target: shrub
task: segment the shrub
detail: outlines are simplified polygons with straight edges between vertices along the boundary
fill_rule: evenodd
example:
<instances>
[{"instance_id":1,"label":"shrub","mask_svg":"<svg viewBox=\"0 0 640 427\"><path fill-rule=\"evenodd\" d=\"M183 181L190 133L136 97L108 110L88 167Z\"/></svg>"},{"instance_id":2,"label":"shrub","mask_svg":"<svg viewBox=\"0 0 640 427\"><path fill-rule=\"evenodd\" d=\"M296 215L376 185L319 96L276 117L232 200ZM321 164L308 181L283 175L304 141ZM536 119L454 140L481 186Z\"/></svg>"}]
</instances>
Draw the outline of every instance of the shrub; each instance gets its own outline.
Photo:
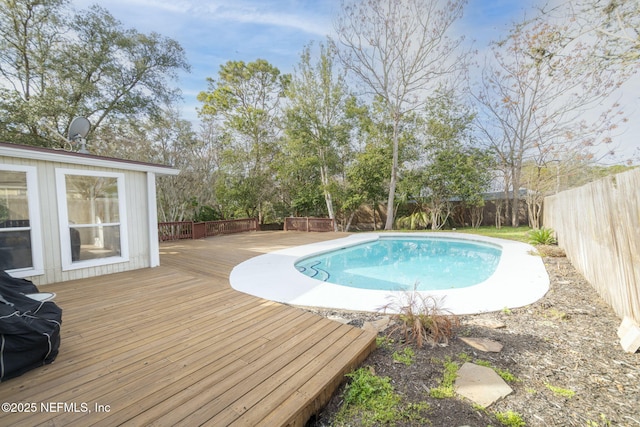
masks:
<instances>
[{"instance_id":1,"label":"shrub","mask_svg":"<svg viewBox=\"0 0 640 427\"><path fill-rule=\"evenodd\" d=\"M401 217L396 220L396 228L402 229L417 230L426 229L430 222L429 213L421 211L417 211L410 215Z\"/></svg>"},{"instance_id":2,"label":"shrub","mask_svg":"<svg viewBox=\"0 0 640 427\"><path fill-rule=\"evenodd\" d=\"M407 343L415 343L420 349L427 341L432 344L445 343L453 336L454 329L459 326L459 319L454 315L440 307L438 300L431 296L425 296L419 293L414 286L414 290L405 292L383 307L384 312L390 312L392 317L396 321L396 325L390 330L389 336L399 332Z\"/></svg>"},{"instance_id":3,"label":"shrub","mask_svg":"<svg viewBox=\"0 0 640 427\"><path fill-rule=\"evenodd\" d=\"M543 227L539 229L529 231L529 243L537 245L553 245L557 244L556 237L555 239L554 233L555 233L553 229L545 228Z\"/></svg>"}]
</instances>

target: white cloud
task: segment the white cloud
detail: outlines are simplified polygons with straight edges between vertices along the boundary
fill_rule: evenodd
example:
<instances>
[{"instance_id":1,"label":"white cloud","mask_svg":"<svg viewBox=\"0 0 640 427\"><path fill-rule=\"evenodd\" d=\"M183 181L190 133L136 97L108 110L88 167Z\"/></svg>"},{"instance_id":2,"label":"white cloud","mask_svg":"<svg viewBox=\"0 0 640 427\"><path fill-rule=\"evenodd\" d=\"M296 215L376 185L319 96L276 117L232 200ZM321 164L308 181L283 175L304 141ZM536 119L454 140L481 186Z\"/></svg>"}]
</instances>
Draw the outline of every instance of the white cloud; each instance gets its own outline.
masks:
<instances>
[{"instance_id":1,"label":"white cloud","mask_svg":"<svg viewBox=\"0 0 640 427\"><path fill-rule=\"evenodd\" d=\"M306 3L251 0L228 2L230 1L166 0L113 0L100 4L122 20L121 13L140 17L140 25L147 25L154 22L161 22L171 18L179 20L189 19L214 24L222 22L228 25L233 23L267 25L271 26L289 28L317 36L323 36L327 34L331 26L330 17L323 12L318 10L318 6L326 7L334 2L324 2L324 5L315 5ZM73 2L77 7L86 8L95 2L91 0L76 0Z\"/></svg>"},{"instance_id":2,"label":"white cloud","mask_svg":"<svg viewBox=\"0 0 640 427\"><path fill-rule=\"evenodd\" d=\"M229 20L247 24L273 25L273 26L290 28L314 35L319 36L326 36L329 32L330 25L313 17L298 14L280 13L269 12L265 13L258 10L251 10L235 9L221 13L216 18L218 19Z\"/></svg>"}]
</instances>

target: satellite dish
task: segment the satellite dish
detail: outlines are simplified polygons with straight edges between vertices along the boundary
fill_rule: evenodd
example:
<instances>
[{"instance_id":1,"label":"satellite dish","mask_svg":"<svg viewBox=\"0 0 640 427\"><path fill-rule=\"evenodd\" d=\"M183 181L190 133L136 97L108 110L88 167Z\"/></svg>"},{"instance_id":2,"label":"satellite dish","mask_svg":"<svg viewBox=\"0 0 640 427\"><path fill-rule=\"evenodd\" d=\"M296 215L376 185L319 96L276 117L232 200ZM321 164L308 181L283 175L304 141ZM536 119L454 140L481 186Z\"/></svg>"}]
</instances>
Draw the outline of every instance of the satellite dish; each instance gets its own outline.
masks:
<instances>
[{"instance_id":1,"label":"satellite dish","mask_svg":"<svg viewBox=\"0 0 640 427\"><path fill-rule=\"evenodd\" d=\"M68 136L68 140L76 144L80 143L81 147L77 152L87 154L89 153L86 148L86 142L85 138L89 132L91 124L90 124L89 120L84 117L75 117L72 121L69 127Z\"/></svg>"},{"instance_id":2,"label":"satellite dish","mask_svg":"<svg viewBox=\"0 0 640 427\"><path fill-rule=\"evenodd\" d=\"M90 124L89 120L84 117L75 117L72 121L69 127L68 138L69 140L73 141L80 137L81 138L85 138L89 132L91 124Z\"/></svg>"}]
</instances>

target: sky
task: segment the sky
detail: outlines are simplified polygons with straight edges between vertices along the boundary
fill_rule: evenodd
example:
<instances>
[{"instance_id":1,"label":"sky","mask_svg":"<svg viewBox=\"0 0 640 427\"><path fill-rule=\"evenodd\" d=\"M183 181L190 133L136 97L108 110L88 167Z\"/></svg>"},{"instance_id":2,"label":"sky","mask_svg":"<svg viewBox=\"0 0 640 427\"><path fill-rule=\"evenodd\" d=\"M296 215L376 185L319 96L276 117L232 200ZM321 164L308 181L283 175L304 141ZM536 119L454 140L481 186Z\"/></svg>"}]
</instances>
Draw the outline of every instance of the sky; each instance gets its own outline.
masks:
<instances>
[{"instance_id":1,"label":"sky","mask_svg":"<svg viewBox=\"0 0 640 427\"><path fill-rule=\"evenodd\" d=\"M195 99L198 93L207 89L207 77L217 78L220 66L231 60L253 61L260 58L279 68L282 73L290 73L297 62L303 47L312 41L323 42L333 31L333 17L339 12L341 0L100 0L99 5L106 9L127 28L133 28L142 33L155 32L178 41L185 50L187 59L191 67L191 73L181 73L177 85L181 88L184 100L181 111L185 119L197 122L197 108L202 105ZM534 0L517 1L509 0L469 0L462 20L456 29L478 51L486 50L489 42L504 35L512 23L521 20ZM617 145L621 145L619 152L622 157L630 155L640 143L640 120L631 119L615 139ZM627 115L638 117L640 113L640 82L635 81L626 85L616 99L628 105ZM98 2L89 0L72 0L70 4L77 9L85 9Z\"/></svg>"}]
</instances>

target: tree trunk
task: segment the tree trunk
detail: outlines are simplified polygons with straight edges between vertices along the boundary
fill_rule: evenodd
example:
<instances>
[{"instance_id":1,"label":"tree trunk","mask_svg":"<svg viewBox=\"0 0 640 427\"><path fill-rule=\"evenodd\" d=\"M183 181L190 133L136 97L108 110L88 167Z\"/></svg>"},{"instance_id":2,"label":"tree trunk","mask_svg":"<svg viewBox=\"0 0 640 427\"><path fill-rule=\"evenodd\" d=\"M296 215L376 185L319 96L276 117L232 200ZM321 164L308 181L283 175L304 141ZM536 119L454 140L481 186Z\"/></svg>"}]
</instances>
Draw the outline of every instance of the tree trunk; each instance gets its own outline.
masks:
<instances>
[{"instance_id":1,"label":"tree trunk","mask_svg":"<svg viewBox=\"0 0 640 427\"><path fill-rule=\"evenodd\" d=\"M335 221L335 214L332 200L332 196L328 189L328 173L326 165L322 165L320 169L321 175L321 179L323 187L323 192L329 218L334 220L334 232L338 231L337 221ZM324 163L324 156L321 157Z\"/></svg>"},{"instance_id":2,"label":"tree trunk","mask_svg":"<svg viewBox=\"0 0 640 427\"><path fill-rule=\"evenodd\" d=\"M349 218L346 224L345 228L345 232L349 232L352 221L355 215L356 211L354 210L349 216Z\"/></svg>"},{"instance_id":3,"label":"tree trunk","mask_svg":"<svg viewBox=\"0 0 640 427\"><path fill-rule=\"evenodd\" d=\"M399 118L394 113L393 134L392 138L393 140L393 155L391 177L389 187L389 191L387 205L387 217L385 225L385 230L393 230L394 218L395 192L397 179L398 159L398 139Z\"/></svg>"},{"instance_id":4,"label":"tree trunk","mask_svg":"<svg viewBox=\"0 0 640 427\"><path fill-rule=\"evenodd\" d=\"M372 206L373 225L373 230L375 231L377 230L376 211L376 207L377 203L373 201Z\"/></svg>"},{"instance_id":5,"label":"tree trunk","mask_svg":"<svg viewBox=\"0 0 640 427\"><path fill-rule=\"evenodd\" d=\"M520 186L521 166L517 167L512 167L512 189L511 212L511 222L513 227L518 227L519 225L520 196L519 193Z\"/></svg>"}]
</instances>

